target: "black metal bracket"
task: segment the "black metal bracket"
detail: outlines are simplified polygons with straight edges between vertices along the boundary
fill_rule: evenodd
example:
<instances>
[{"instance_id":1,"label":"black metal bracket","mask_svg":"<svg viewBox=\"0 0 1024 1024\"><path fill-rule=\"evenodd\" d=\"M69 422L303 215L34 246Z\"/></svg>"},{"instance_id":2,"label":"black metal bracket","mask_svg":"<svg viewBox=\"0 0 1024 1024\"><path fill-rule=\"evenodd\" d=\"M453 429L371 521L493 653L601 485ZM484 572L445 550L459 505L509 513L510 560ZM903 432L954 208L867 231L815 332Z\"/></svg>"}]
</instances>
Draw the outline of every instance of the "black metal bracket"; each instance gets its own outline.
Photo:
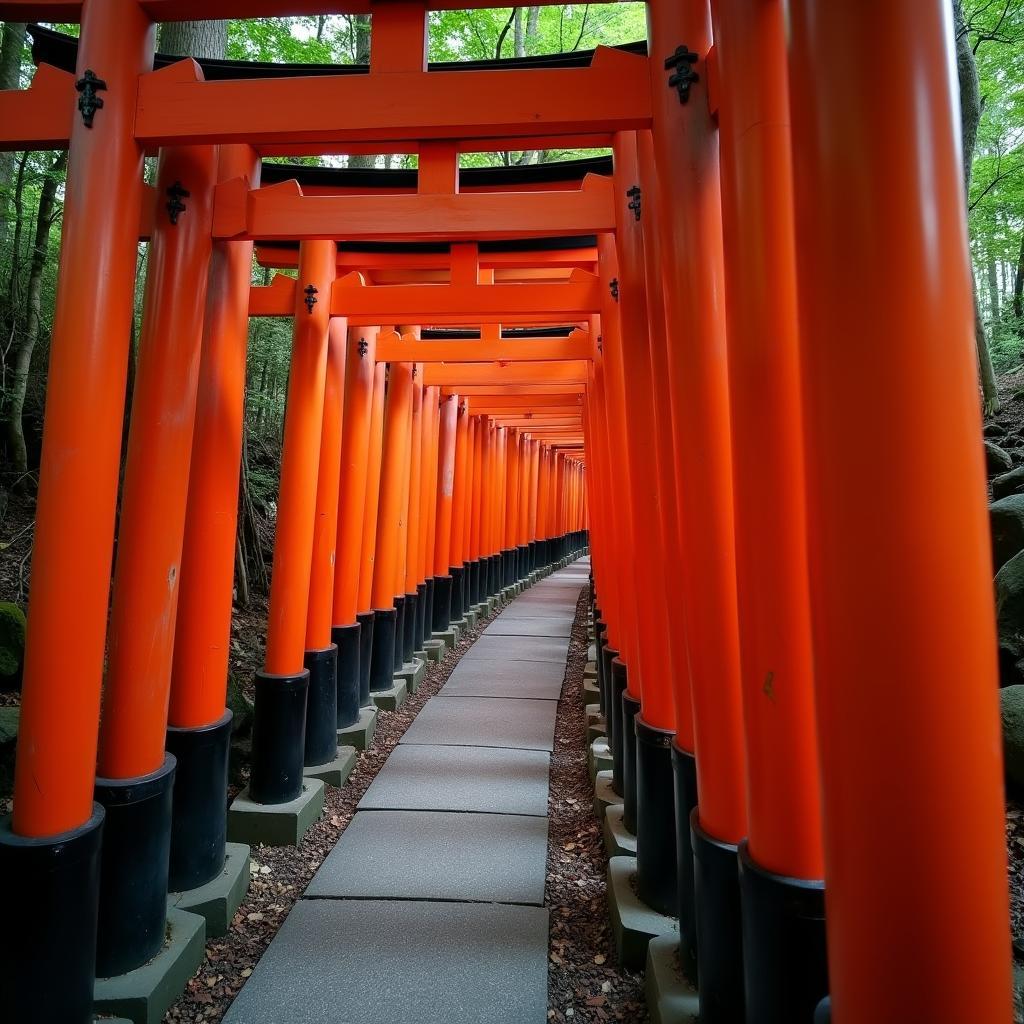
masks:
<instances>
[{"instance_id":1,"label":"black metal bracket","mask_svg":"<svg viewBox=\"0 0 1024 1024\"><path fill-rule=\"evenodd\" d=\"M176 180L171 186L166 189L166 193L169 198L165 206L167 210L171 224L176 225L180 214L186 211L186 205L182 200L190 197L190 192L182 186L181 182Z\"/></svg>"},{"instance_id":2,"label":"black metal bracket","mask_svg":"<svg viewBox=\"0 0 1024 1024\"><path fill-rule=\"evenodd\" d=\"M305 297L304 301L309 313L312 314L314 306L317 304L318 300L316 297L318 290L313 284L309 284L303 290Z\"/></svg>"},{"instance_id":3,"label":"black metal bracket","mask_svg":"<svg viewBox=\"0 0 1024 1024\"><path fill-rule=\"evenodd\" d=\"M619 283L617 278L613 278L609 283L610 290L612 298L617 302L619 298Z\"/></svg>"},{"instance_id":4,"label":"black metal bracket","mask_svg":"<svg viewBox=\"0 0 1024 1024\"><path fill-rule=\"evenodd\" d=\"M357 344L358 354L359 352L360 357L364 357L368 350L368 342L364 338L360 338Z\"/></svg>"},{"instance_id":5,"label":"black metal bracket","mask_svg":"<svg viewBox=\"0 0 1024 1024\"><path fill-rule=\"evenodd\" d=\"M639 185L635 185L626 191L626 195L630 200L627 208L633 211L635 220L638 221L641 219L641 189Z\"/></svg>"},{"instance_id":6,"label":"black metal bracket","mask_svg":"<svg viewBox=\"0 0 1024 1024\"><path fill-rule=\"evenodd\" d=\"M107 83L101 79L90 69L86 69L82 78L78 79L75 84L76 89L79 94L78 108L82 116L84 126L92 129L95 112L104 106L104 100L97 95L98 91L107 91Z\"/></svg>"},{"instance_id":7,"label":"black metal bracket","mask_svg":"<svg viewBox=\"0 0 1024 1024\"><path fill-rule=\"evenodd\" d=\"M663 68L674 72L668 79L668 86L676 89L681 104L686 104L688 100L691 86L700 81L700 77L691 66L698 61L699 55L684 45L679 45L671 56L665 59Z\"/></svg>"}]
</instances>

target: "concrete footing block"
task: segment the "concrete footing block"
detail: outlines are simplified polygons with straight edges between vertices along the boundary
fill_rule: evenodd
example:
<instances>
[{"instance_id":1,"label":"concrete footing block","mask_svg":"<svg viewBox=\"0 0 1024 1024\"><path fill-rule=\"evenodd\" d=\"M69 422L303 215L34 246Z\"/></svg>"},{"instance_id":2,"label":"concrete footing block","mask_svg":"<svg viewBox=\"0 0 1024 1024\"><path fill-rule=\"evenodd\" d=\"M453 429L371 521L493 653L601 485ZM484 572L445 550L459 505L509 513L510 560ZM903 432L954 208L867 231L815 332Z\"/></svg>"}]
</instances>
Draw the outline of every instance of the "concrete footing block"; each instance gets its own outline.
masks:
<instances>
[{"instance_id":1,"label":"concrete footing block","mask_svg":"<svg viewBox=\"0 0 1024 1024\"><path fill-rule=\"evenodd\" d=\"M602 825L604 845L608 857L621 856L630 856L635 857L637 852L637 837L626 829L623 818L624 810L622 803L607 805Z\"/></svg>"},{"instance_id":2,"label":"concrete footing block","mask_svg":"<svg viewBox=\"0 0 1024 1024\"><path fill-rule=\"evenodd\" d=\"M451 623L447 629L434 633L434 639L442 641L447 648L454 650L457 643L464 632L469 629L469 625L463 617L456 623Z\"/></svg>"},{"instance_id":3,"label":"concrete footing block","mask_svg":"<svg viewBox=\"0 0 1024 1024\"><path fill-rule=\"evenodd\" d=\"M600 690L593 680L584 679L583 688L584 699L588 705L593 704L597 704L600 708Z\"/></svg>"},{"instance_id":4,"label":"concrete footing block","mask_svg":"<svg viewBox=\"0 0 1024 1024\"><path fill-rule=\"evenodd\" d=\"M408 695L408 689L405 680L396 674L394 678L394 684L390 689L381 691L371 691L370 695L379 710L388 711L394 711L401 707Z\"/></svg>"},{"instance_id":5,"label":"concrete footing block","mask_svg":"<svg viewBox=\"0 0 1024 1024\"><path fill-rule=\"evenodd\" d=\"M298 797L287 803L270 805L257 803L250 798L248 787L239 794L229 808L227 830L229 840L254 845L258 843L274 846L298 845L305 833L319 817L324 805L324 783L318 779L304 779L301 792Z\"/></svg>"},{"instance_id":6,"label":"concrete footing block","mask_svg":"<svg viewBox=\"0 0 1024 1024\"><path fill-rule=\"evenodd\" d=\"M327 785L339 788L345 785L357 762L357 752L355 748L350 746L340 746L337 751L337 755L332 761L322 765L304 767L303 774L305 778L318 779Z\"/></svg>"},{"instance_id":7,"label":"concrete footing block","mask_svg":"<svg viewBox=\"0 0 1024 1024\"><path fill-rule=\"evenodd\" d=\"M654 937L666 935L674 938L677 945L679 940L678 921L658 913L640 900L636 892L636 857L618 856L608 859L607 884L610 917L618 957L621 965L632 970L642 970L646 962L648 944Z\"/></svg>"},{"instance_id":8,"label":"concrete footing block","mask_svg":"<svg viewBox=\"0 0 1024 1024\"><path fill-rule=\"evenodd\" d=\"M167 935L164 946L155 957L133 971L111 978L97 978L94 990L94 1009L99 1013L116 1014L136 1024L159 1024L170 1006L184 990L188 982L203 960L205 953L205 921L202 916L175 909L168 912Z\"/></svg>"},{"instance_id":9,"label":"concrete footing block","mask_svg":"<svg viewBox=\"0 0 1024 1024\"><path fill-rule=\"evenodd\" d=\"M588 748L588 758L591 780L596 781L597 774L602 771L611 770L613 766L613 760L607 737L603 736L595 739Z\"/></svg>"},{"instance_id":10,"label":"concrete footing block","mask_svg":"<svg viewBox=\"0 0 1024 1024\"><path fill-rule=\"evenodd\" d=\"M191 890L168 893L168 910L179 910L202 916L206 923L205 933L208 938L218 937L227 933L232 919L247 892L250 875L250 851L248 845L237 843L227 843L224 866L220 874L204 885Z\"/></svg>"},{"instance_id":11,"label":"concrete footing block","mask_svg":"<svg viewBox=\"0 0 1024 1024\"><path fill-rule=\"evenodd\" d=\"M602 717L599 703L594 702L586 704L584 708L585 720L588 725L602 721Z\"/></svg>"},{"instance_id":12,"label":"concrete footing block","mask_svg":"<svg viewBox=\"0 0 1024 1024\"><path fill-rule=\"evenodd\" d=\"M646 1002L653 1024L695 1024L699 1019L699 997L684 973L678 955L679 937L666 934L651 939L648 945L644 984Z\"/></svg>"},{"instance_id":13,"label":"concrete footing block","mask_svg":"<svg viewBox=\"0 0 1024 1024\"><path fill-rule=\"evenodd\" d=\"M479 613L478 606L474 606L467 609L464 614L464 619L467 624L468 628L474 628L479 618Z\"/></svg>"},{"instance_id":14,"label":"concrete footing block","mask_svg":"<svg viewBox=\"0 0 1024 1024\"><path fill-rule=\"evenodd\" d=\"M614 792L612 785L612 770L605 770L597 773L594 785L594 808L595 814L600 820L604 817L608 806L622 802L622 797Z\"/></svg>"},{"instance_id":15,"label":"concrete footing block","mask_svg":"<svg viewBox=\"0 0 1024 1024\"><path fill-rule=\"evenodd\" d=\"M597 671L596 662L590 661L586 663L584 670L583 677L585 681L593 680L597 678Z\"/></svg>"},{"instance_id":16,"label":"concrete footing block","mask_svg":"<svg viewBox=\"0 0 1024 1024\"><path fill-rule=\"evenodd\" d=\"M413 661L405 664L395 675L395 681L402 680L406 686L407 695L415 694L426 675L427 665L425 660L415 656Z\"/></svg>"},{"instance_id":17,"label":"concrete footing block","mask_svg":"<svg viewBox=\"0 0 1024 1024\"><path fill-rule=\"evenodd\" d=\"M423 656L430 662L443 662L444 658L444 652L448 649L450 645L445 643L442 639L436 637L433 639L424 641L423 646Z\"/></svg>"},{"instance_id":18,"label":"concrete footing block","mask_svg":"<svg viewBox=\"0 0 1024 1024\"><path fill-rule=\"evenodd\" d=\"M374 736L378 713L378 709L374 704L360 709L359 718L356 723L339 730L337 734L339 747L344 746L354 747L357 751L366 750L371 744Z\"/></svg>"}]
</instances>

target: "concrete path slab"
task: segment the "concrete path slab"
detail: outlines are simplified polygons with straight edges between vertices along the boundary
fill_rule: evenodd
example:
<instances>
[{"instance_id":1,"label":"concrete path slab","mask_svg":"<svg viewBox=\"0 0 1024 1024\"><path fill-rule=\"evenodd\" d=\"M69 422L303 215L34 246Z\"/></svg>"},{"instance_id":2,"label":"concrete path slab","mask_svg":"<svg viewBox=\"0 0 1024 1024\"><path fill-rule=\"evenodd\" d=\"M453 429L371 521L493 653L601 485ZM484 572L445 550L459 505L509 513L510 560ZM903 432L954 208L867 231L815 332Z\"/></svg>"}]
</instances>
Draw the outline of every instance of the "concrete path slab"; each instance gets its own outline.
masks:
<instances>
[{"instance_id":1,"label":"concrete path slab","mask_svg":"<svg viewBox=\"0 0 1024 1024\"><path fill-rule=\"evenodd\" d=\"M576 603L586 579L579 566L559 572L515 600L465 654L440 693L427 701L364 795L353 818L228 1011L225 1024L422 1024L425 1020L453 1024L547 1024L548 911L542 906L546 876L550 753Z\"/></svg>"},{"instance_id":2,"label":"concrete path slab","mask_svg":"<svg viewBox=\"0 0 1024 1024\"><path fill-rule=\"evenodd\" d=\"M465 902L497 902L539 905L543 904L547 853L547 821L546 817L424 811L361 811L356 814L306 890L306 897L446 900Z\"/></svg>"},{"instance_id":3,"label":"concrete path slab","mask_svg":"<svg viewBox=\"0 0 1024 1024\"><path fill-rule=\"evenodd\" d=\"M481 904L386 901L302 900L296 905L224 1018L226 1024L422 1024L427 1021L455 1024L545 1024L547 1004L548 911L544 908Z\"/></svg>"},{"instance_id":4,"label":"concrete path slab","mask_svg":"<svg viewBox=\"0 0 1024 1024\"><path fill-rule=\"evenodd\" d=\"M483 636L548 637L569 638L571 634L572 620L565 618L554 619L546 617L520 618L506 618L499 616L483 631Z\"/></svg>"},{"instance_id":5,"label":"concrete path slab","mask_svg":"<svg viewBox=\"0 0 1024 1024\"><path fill-rule=\"evenodd\" d=\"M401 744L395 748L359 803L356 809L409 809L545 816L548 809L549 754L543 751L482 747Z\"/></svg>"},{"instance_id":6,"label":"concrete path slab","mask_svg":"<svg viewBox=\"0 0 1024 1024\"><path fill-rule=\"evenodd\" d=\"M505 747L552 751L557 702L548 700L476 697L450 697L438 695L429 700L401 739L399 744L417 744Z\"/></svg>"},{"instance_id":7,"label":"concrete path slab","mask_svg":"<svg viewBox=\"0 0 1024 1024\"><path fill-rule=\"evenodd\" d=\"M515 661L503 662L480 662L460 663L440 691L444 696L471 696L504 698L557 700L561 693L565 670L564 663Z\"/></svg>"},{"instance_id":8,"label":"concrete path slab","mask_svg":"<svg viewBox=\"0 0 1024 1024\"><path fill-rule=\"evenodd\" d=\"M563 638L539 636L502 636L482 635L462 657L461 664L468 665L483 661L489 662L496 661L507 662L511 661L548 662L565 666L568 650L568 640Z\"/></svg>"}]
</instances>

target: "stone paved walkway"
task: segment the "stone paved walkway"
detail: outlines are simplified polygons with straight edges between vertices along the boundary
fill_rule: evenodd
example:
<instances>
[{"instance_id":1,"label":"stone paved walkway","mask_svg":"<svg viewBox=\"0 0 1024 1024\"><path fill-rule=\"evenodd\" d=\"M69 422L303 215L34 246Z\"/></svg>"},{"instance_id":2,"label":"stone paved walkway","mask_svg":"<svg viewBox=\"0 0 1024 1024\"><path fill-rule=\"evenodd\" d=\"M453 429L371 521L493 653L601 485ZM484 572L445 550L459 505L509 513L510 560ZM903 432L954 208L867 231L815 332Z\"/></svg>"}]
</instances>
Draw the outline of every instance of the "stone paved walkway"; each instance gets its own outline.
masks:
<instances>
[{"instance_id":1,"label":"stone paved walkway","mask_svg":"<svg viewBox=\"0 0 1024 1024\"><path fill-rule=\"evenodd\" d=\"M501 612L462 659L439 694L428 701L361 800L355 816L293 910L227 1014L225 1024L423 1024L545 1024L547 1008L548 911L543 905L547 851L549 758L575 607L590 566L582 559L525 591Z\"/></svg>"}]
</instances>

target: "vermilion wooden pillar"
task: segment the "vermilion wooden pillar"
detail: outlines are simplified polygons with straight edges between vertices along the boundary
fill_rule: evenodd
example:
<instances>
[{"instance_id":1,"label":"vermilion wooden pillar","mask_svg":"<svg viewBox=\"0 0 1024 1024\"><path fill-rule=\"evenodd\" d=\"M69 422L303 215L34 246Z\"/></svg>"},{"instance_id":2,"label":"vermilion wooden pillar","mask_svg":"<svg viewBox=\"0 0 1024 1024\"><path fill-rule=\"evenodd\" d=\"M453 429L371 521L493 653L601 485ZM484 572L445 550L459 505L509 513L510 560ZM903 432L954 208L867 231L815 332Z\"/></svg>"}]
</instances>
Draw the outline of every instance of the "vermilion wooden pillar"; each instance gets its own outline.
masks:
<instances>
[{"instance_id":1,"label":"vermilion wooden pillar","mask_svg":"<svg viewBox=\"0 0 1024 1024\"><path fill-rule=\"evenodd\" d=\"M173 892L195 888L218 876L224 865L231 713L225 709L235 568L239 471L242 452L249 294L252 268L252 242L217 241L212 249L197 393L175 631L166 747L176 758L168 886ZM220 146L218 180L243 177L258 186L260 176L260 158L249 146Z\"/></svg>"},{"instance_id":2,"label":"vermilion wooden pillar","mask_svg":"<svg viewBox=\"0 0 1024 1024\"><path fill-rule=\"evenodd\" d=\"M435 600L436 584L434 573L434 562L437 539L437 510L440 413L440 388L436 385L425 388L424 395L425 412L429 418L425 432L425 455L426 463L422 492L420 575L424 589L422 612L418 621L418 650L422 651L427 640L431 638L433 631L433 608ZM446 537L450 529L450 522L446 530Z\"/></svg>"},{"instance_id":3,"label":"vermilion wooden pillar","mask_svg":"<svg viewBox=\"0 0 1024 1024\"><path fill-rule=\"evenodd\" d=\"M423 440L424 427L422 405L423 398L422 365L417 363L413 369L413 394L409 441L409 470L403 482L403 507L405 511L400 528L400 555L405 559L400 563L396 587L396 605L399 609L398 620L402 632L396 632L396 647L401 639L401 661L396 653L395 665L396 671L404 664L411 664L415 648L415 626L418 604L417 586L420 532Z\"/></svg>"},{"instance_id":4,"label":"vermilion wooden pillar","mask_svg":"<svg viewBox=\"0 0 1024 1024\"><path fill-rule=\"evenodd\" d=\"M467 537L472 465L472 432L468 406L464 398L457 402L455 437L455 458L452 491L452 509L449 563L449 573L452 579L451 588L451 622L462 621L469 603L467 599Z\"/></svg>"},{"instance_id":5,"label":"vermilion wooden pillar","mask_svg":"<svg viewBox=\"0 0 1024 1024\"><path fill-rule=\"evenodd\" d=\"M471 578L470 591L470 602L474 607L480 604L483 594L483 588L481 554L481 528L483 505L483 448L487 425L485 417L475 416L473 420L473 446L471 503L469 527L469 543Z\"/></svg>"},{"instance_id":6,"label":"vermilion wooden pillar","mask_svg":"<svg viewBox=\"0 0 1024 1024\"><path fill-rule=\"evenodd\" d=\"M309 767L327 764L337 756L337 645L331 640L342 434L342 422L345 387L347 323L343 317L333 317L329 323L325 384L308 604L306 626L304 663L309 672L306 717L304 764Z\"/></svg>"},{"instance_id":7,"label":"vermilion wooden pillar","mask_svg":"<svg viewBox=\"0 0 1024 1024\"><path fill-rule=\"evenodd\" d=\"M336 540L331 637L338 650L336 683L337 729L348 728L358 720L360 706L369 695L361 692L363 630L372 630L372 624L357 620L361 607L359 601L359 578L363 554L364 516L370 482L371 427L374 403L376 328L350 328L348 332Z\"/></svg>"},{"instance_id":8,"label":"vermilion wooden pillar","mask_svg":"<svg viewBox=\"0 0 1024 1024\"><path fill-rule=\"evenodd\" d=\"M517 534L516 539L519 579L525 579L530 572L529 557L529 544L528 525L531 457L531 443L524 431L520 437L519 459L520 463L517 520Z\"/></svg>"},{"instance_id":9,"label":"vermilion wooden pillar","mask_svg":"<svg viewBox=\"0 0 1024 1024\"><path fill-rule=\"evenodd\" d=\"M303 666L325 386L330 312L330 292L336 265L336 249L332 241L301 242L293 328L292 358L287 398L264 671L257 674L253 748L253 767L249 792L257 803L283 803L297 798L302 789L305 719L309 671Z\"/></svg>"},{"instance_id":10,"label":"vermilion wooden pillar","mask_svg":"<svg viewBox=\"0 0 1024 1024\"><path fill-rule=\"evenodd\" d=\"M71 119L70 149L34 538L32 584L24 669L13 819L0 822L0 863L11 884L9 914L25 926L4 959L4 988L14 1017L28 1020L36 1013L76 1024L90 1020L94 977L100 831L104 811L92 801L119 469L125 386L143 179L143 150L134 142L135 82L152 65L153 29L133 0L85 0L76 74L81 82L89 73L105 81L104 106L86 118L76 110ZM46 879L42 903L39 881Z\"/></svg>"},{"instance_id":11,"label":"vermilion wooden pillar","mask_svg":"<svg viewBox=\"0 0 1024 1024\"><path fill-rule=\"evenodd\" d=\"M436 632L448 630L452 617L454 547L451 536L462 528L454 525L459 518L458 502L462 495L456 493L457 459L462 458L463 487L465 470L464 453L465 436L464 427L465 416L460 416L458 395L453 394L440 398L439 411L438 465L436 479L436 524L434 550L431 569L435 583L435 589L431 629ZM462 452L458 452L460 438L462 442Z\"/></svg>"},{"instance_id":12,"label":"vermilion wooden pillar","mask_svg":"<svg viewBox=\"0 0 1024 1024\"><path fill-rule=\"evenodd\" d=\"M383 461L383 436L386 371L386 363L377 363L374 370L369 442L359 577L357 622L360 626L360 689L361 707L371 706L370 681L376 617L373 607L372 590L376 556L376 542Z\"/></svg>"},{"instance_id":13,"label":"vermilion wooden pillar","mask_svg":"<svg viewBox=\"0 0 1024 1024\"><path fill-rule=\"evenodd\" d=\"M376 550L373 568L372 601L375 615L370 684L371 691L383 691L392 688L396 647L400 650L401 641L397 634L397 614L395 604L396 583L399 577L399 550L402 522L407 515L407 488L410 465L410 442L413 396L413 363L403 362L389 364L379 504L376 517Z\"/></svg>"},{"instance_id":14,"label":"vermilion wooden pillar","mask_svg":"<svg viewBox=\"0 0 1024 1024\"><path fill-rule=\"evenodd\" d=\"M175 759L165 751L174 633L210 253L217 154L212 147L181 147L161 151L156 194L173 198L175 188L185 182L189 197L184 209L158 207L149 251L143 320L125 466L98 759L97 800L107 808L106 837L103 845L97 969L101 976L120 975L145 963L162 947L164 939Z\"/></svg>"},{"instance_id":15,"label":"vermilion wooden pillar","mask_svg":"<svg viewBox=\"0 0 1024 1024\"><path fill-rule=\"evenodd\" d=\"M789 61L814 644L824 803L830 982L836 1024L909 1021L1008 1021L1012 1019L1004 810L990 545L973 332L974 328L949 4L936 0L875 0L857 5L788 0ZM867 45L875 62L889 71L885 95L858 87L852 76ZM919 441L911 470L893 442L912 433Z\"/></svg>"},{"instance_id":16,"label":"vermilion wooden pillar","mask_svg":"<svg viewBox=\"0 0 1024 1024\"><path fill-rule=\"evenodd\" d=\"M662 255L663 244L672 244L666 234L660 192L654 166L653 140L650 131L637 132L637 151L641 199L648 321L650 325L651 384L657 440L656 453L660 486L660 544L664 554L659 566L664 586L671 687L675 697L675 734L670 755L673 785L675 823L676 879L682 943L691 971L696 929L694 871L689 817L697 803L692 698L686 630L685 596L680 577L685 571L679 526L679 506L675 473L678 428L672 402L669 365L669 347L686 341L665 318L665 271Z\"/></svg>"},{"instance_id":17,"label":"vermilion wooden pillar","mask_svg":"<svg viewBox=\"0 0 1024 1024\"><path fill-rule=\"evenodd\" d=\"M712 0L719 75L719 113L740 636L748 774L749 837L740 848L747 1020L770 1022L809 1021L828 988L825 939L822 838L807 563L805 497L786 58L782 4L757 0Z\"/></svg>"},{"instance_id":18,"label":"vermilion wooden pillar","mask_svg":"<svg viewBox=\"0 0 1024 1024\"><path fill-rule=\"evenodd\" d=\"M742 726L735 569L731 452L726 354L722 238L717 134L709 107L706 56L712 40L708 1L648 5L654 155L666 229L662 251L667 322L686 330L686 344L669 345L669 371L676 425L677 488L682 536L684 603L692 692L699 805L692 821L697 892L698 977L702 1015L709 1022L737 1020L743 1014L739 896L736 868L737 845L746 835L745 753ZM674 64L670 71L663 70L666 59ZM687 81L694 68L698 80Z\"/></svg>"}]
</instances>

